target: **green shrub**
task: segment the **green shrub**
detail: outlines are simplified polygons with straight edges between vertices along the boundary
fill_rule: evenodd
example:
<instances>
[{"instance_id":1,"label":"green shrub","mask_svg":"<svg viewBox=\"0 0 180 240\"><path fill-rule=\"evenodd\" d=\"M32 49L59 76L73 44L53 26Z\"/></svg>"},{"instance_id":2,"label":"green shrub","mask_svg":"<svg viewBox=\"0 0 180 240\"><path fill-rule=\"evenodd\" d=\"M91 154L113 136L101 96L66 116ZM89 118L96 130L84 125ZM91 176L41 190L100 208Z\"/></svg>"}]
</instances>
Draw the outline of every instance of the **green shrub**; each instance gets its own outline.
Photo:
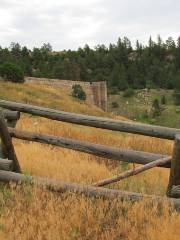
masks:
<instances>
[{"instance_id":1,"label":"green shrub","mask_svg":"<svg viewBox=\"0 0 180 240\"><path fill-rule=\"evenodd\" d=\"M117 87L111 87L109 91L109 94L115 95L119 93L119 91Z\"/></svg>"},{"instance_id":2,"label":"green shrub","mask_svg":"<svg viewBox=\"0 0 180 240\"><path fill-rule=\"evenodd\" d=\"M180 105L180 91L175 90L173 94L174 100L174 104L176 105Z\"/></svg>"},{"instance_id":3,"label":"green shrub","mask_svg":"<svg viewBox=\"0 0 180 240\"><path fill-rule=\"evenodd\" d=\"M156 99L153 101L152 108L152 116L155 117L162 115L161 114L161 110L160 106L159 101L160 100Z\"/></svg>"},{"instance_id":4,"label":"green shrub","mask_svg":"<svg viewBox=\"0 0 180 240\"><path fill-rule=\"evenodd\" d=\"M115 102L112 102L111 106L112 104L112 108L118 108L119 106L119 104L118 103L114 101Z\"/></svg>"},{"instance_id":5,"label":"green shrub","mask_svg":"<svg viewBox=\"0 0 180 240\"><path fill-rule=\"evenodd\" d=\"M175 112L178 114L180 114L180 109L176 109Z\"/></svg>"},{"instance_id":6,"label":"green shrub","mask_svg":"<svg viewBox=\"0 0 180 240\"><path fill-rule=\"evenodd\" d=\"M130 97L134 95L134 90L132 88L128 88L128 89L124 91L123 96L124 97Z\"/></svg>"},{"instance_id":7,"label":"green shrub","mask_svg":"<svg viewBox=\"0 0 180 240\"><path fill-rule=\"evenodd\" d=\"M174 100L175 105L180 105L180 71L177 77L176 76L175 85L175 89L173 94Z\"/></svg>"},{"instance_id":8,"label":"green shrub","mask_svg":"<svg viewBox=\"0 0 180 240\"><path fill-rule=\"evenodd\" d=\"M7 62L6 62L2 64L0 68L0 74L3 79L8 81L21 83L24 82L24 75L23 71L20 67L13 63Z\"/></svg>"},{"instance_id":9,"label":"green shrub","mask_svg":"<svg viewBox=\"0 0 180 240\"><path fill-rule=\"evenodd\" d=\"M167 103L166 97L163 95L161 98L161 104L164 105Z\"/></svg>"},{"instance_id":10,"label":"green shrub","mask_svg":"<svg viewBox=\"0 0 180 240\"><path fill-rule=\"evenodd\" d=\"M72 86L72 96L81 100L86 100L86 94L81 85L77 84L76 84Z\"/></svg>"}]
</instances>

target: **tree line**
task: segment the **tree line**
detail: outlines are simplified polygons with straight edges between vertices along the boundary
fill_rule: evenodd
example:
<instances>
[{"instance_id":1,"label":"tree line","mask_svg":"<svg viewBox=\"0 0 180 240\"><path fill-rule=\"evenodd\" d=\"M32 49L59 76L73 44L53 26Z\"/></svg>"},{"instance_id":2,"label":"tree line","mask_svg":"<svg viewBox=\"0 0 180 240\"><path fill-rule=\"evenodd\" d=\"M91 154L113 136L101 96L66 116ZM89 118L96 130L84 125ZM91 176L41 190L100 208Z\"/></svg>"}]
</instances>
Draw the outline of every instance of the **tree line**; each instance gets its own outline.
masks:
<instances>
[{"instance_id":1,"label":"tree line","mask_svg":"<svg viewBox=\"0 0 180 240\"><path fill-rule=\"evenodd\" d=\"M180 88L180 37L175 41L171 36L164 42L159 35L154 42L150 36L147 46L142 44L137 40L135 48L132 46L131 42L127 37L119 38L116 44L110 44L109 46L101 45L91 48L87 45L77 50L66 50L58 52L54 52L50 44L48 43L39 48L36 47L31 50L24 46L23 47L18 43L11 43L10 48L4 48L0 47L0 74L3 75L4 63L7 69L7 64L16 66L20 69L24 75L28 76L52 78L72 80L93 81L106 81L108 85L108 88L115 92L120 90L124 90L128 88L140 89L145 88L156 88L175 89Z\"/></svg>"}]
</instances>

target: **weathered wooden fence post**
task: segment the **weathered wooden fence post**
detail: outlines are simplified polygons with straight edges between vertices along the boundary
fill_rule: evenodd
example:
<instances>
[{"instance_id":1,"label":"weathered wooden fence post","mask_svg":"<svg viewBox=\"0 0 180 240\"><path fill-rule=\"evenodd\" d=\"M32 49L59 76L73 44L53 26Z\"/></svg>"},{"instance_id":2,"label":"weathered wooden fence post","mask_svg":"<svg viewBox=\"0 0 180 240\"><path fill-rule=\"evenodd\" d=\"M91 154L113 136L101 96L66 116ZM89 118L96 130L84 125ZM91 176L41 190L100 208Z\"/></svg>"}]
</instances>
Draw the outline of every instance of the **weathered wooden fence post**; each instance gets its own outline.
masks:
<instances>
[{"instance_id":1,"label":"weathered wooden fence post","mask_svg":"<svg viewBox=\"0 0 180 240\"><path fill-rule=\"evenodd\" d=\"M6 158L13 161L13 171L20 173L21 171L21 169L19 163L17 159L13 145L12 140L10 135L5 121L3 116L0 116L0 135L1 143L2 157L6 159Z\"/></svg>"},{"instance_id":2,"label":"weathered wooden fence post","mask_svg":"<svg viewBox=\"0 0 180 240\"><path fill-rule=\"evenodd\" d=\"M20 119L20 112L16 111L13 111L5 110L3 111L2 111L0 115L5 119L8 127L13 127L14 129L16 125L18 120ZM4 154L2 153L4 152L3 147L4 147L3 144L0 143L0 158L5 158Z\"/></svg>"},{"instance_id":3,"label":"weathered wooden fence post","mask_svg":"<svg viewBox=\"0 0 180 240\"><path fill-rule=\"evenodd\" d=\"M176 134L174 145L172 160L171 165L170 175L168 188L167 191L167 196L176 198L180 198L180 134L178 134L177 136Z\"/></svg>"},{"instance_id":4,"label":"weathered wooden fence post","mask_svg":"<svg viewBox=\"0 0 180 240\"><path fill-rule=\"evenodd\" d=\"M9 127L13 127L14 129L16 125L18 120L20 119L20 112L18 111L12 111L6 110L2 112L3 117L4 117L5 120L6 118L7 126Z\"/></svg>"},{"instance_id":5,"label":"weathered wooden fence post","mask_svg":"<svg viewBox=\"0 0 180 240\"><path fill-rule=\"evenodd\" d=\"M1 112L0 115L6 120L8 128L9 127L15 127L17 122L18 119L19 121L20 116L20 112L16 111L13 111L5 110ZM4 148L3 150L4 146L3 143L0 143L0 158L6 158L6 156L4 154Z\"/></svg>"}]
</instances>

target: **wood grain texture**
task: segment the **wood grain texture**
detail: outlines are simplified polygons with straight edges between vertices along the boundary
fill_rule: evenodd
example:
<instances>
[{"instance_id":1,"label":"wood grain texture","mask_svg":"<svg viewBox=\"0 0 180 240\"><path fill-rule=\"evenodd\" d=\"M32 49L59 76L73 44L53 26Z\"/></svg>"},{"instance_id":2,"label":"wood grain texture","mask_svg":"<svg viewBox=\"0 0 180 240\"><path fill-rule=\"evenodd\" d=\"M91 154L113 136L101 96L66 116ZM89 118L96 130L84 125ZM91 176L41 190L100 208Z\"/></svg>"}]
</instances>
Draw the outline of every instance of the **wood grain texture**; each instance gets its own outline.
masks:
<instances>
[{"instance_id":1,"label":"wood grain texture","mask_svg":"<svg viewBox=\"0 0 180 240\"><path fill-rule=\"evenodd\" d=\"M16 111L13 111L6 110L2 111L3 116L6 120L10 120L11 121L16 120L16 121L20 119L20 112Z\"/></svg>"},{"instance_id":2,"label":"wood grain texture","mask_svg":"<svg viewBox=\"0 0 180 240\"><path fill-rule=\"evenodd\" d=\"M13 161L13 170L16 172L21 172L21 169L19 163L17 159L13 145L12 140L7 127L6 124L6 123L3 117L0 117L0 135L2 148L2 152L3 158L6 158Z\"/></svg>"},{"instance_id":3,"label":"wood grain texture","mask_svg":"<svg viewBox=\"0 0 180 240\"><path fill-rule=\"evenodd\" d=\"M11 171L13 170L13 161L11 160L5 159L1 159L0 157L0 170Z\"/></svg>"},{"instance_id":4,"label":"wood grain texture","mask_svg":"<svg viewBox=\"0 0 180 240\"><path fill-rule=\"evenodd\" d=\"M176 139L175 139L173 152L172 159L170 174L168 187L167 191L167 195L169 196L173 196L176 197L173 194L172 188L175 186L179 186L180 184L180 135L176 135Z\"/></svg>"},{"instance_id":5,"label":"wood grain texture","mask_svg":"<svg viewBox=\"0 0 180 240\"><path fill-rule=\"evenodd\" d=\"M35 133L31 133L26 131L19 130L12 128L8 128L9 132L12 137L24 140L42 143L49 144L60 147L74 150L87 153L109 159L111 159L119 161L123 161L131 163L146 164L155 160L162 158L169 157L165 155L164 155L138 151L130 150L125 150L113 147L105 146L106 145L95 144L83 141L75 140L61 137L57 137L49 135L44 135ZM165 167L169 168L171 164L170 162L167 163L163 165L160 165L160 167Z\"/></svg>"}]
</instances>

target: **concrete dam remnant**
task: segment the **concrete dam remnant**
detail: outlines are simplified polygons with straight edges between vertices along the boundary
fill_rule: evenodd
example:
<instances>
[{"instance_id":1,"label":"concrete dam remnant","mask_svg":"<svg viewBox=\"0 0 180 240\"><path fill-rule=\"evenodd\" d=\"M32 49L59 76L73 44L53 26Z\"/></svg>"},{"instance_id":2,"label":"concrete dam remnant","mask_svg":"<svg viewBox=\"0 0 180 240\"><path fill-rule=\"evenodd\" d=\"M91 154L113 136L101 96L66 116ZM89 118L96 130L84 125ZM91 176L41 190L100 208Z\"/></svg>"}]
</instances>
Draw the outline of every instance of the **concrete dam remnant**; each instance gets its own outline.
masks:
<instances>
[{"instance_id":1,"label":"concrete dam remnant","mask_svg":"<svg viewBox=\"0 0 180 240\"><path fill-rule=\"evenodd\" d=\"M30 77L26 77L26 82L43 85L51 86L56 87L62 89L68 93L66 94L71 94L73 85L77 84L81 85L83 89L86 93L86 102L89 104L95 105L105 111L107 111L107 85L105 81L95 82L88 82L78 81L64 80L54 79L40 78Z\"/></svg>"}]
</instances>

